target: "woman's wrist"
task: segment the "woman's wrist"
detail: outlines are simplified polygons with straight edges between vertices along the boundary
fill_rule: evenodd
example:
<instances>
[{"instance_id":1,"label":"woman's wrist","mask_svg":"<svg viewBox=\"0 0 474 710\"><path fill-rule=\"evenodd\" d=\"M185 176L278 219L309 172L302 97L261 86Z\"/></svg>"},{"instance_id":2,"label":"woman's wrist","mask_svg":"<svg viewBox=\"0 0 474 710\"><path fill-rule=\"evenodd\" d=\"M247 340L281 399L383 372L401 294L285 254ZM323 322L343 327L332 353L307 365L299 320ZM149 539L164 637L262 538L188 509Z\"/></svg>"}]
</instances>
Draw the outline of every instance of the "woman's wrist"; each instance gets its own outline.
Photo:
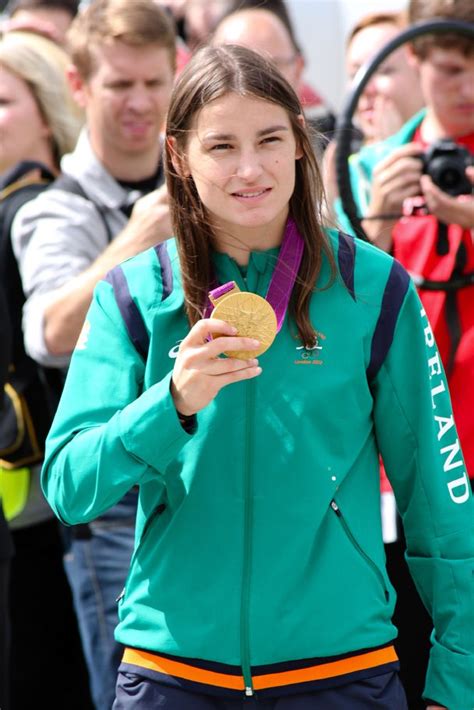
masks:
<instances>
[{"instance_id":1,"label":"woman's wrist","mask_svg":"<svg viewBox=\"0 0 474 710\"><path fill-rule=\"evenodd\" d=\"M196 431L197 425L197 421L196 414L192 414L188 415L183 414L176 409L177 416L180 423L182 427L188 434L192 434Z\"/></svg>"}]
</instances>

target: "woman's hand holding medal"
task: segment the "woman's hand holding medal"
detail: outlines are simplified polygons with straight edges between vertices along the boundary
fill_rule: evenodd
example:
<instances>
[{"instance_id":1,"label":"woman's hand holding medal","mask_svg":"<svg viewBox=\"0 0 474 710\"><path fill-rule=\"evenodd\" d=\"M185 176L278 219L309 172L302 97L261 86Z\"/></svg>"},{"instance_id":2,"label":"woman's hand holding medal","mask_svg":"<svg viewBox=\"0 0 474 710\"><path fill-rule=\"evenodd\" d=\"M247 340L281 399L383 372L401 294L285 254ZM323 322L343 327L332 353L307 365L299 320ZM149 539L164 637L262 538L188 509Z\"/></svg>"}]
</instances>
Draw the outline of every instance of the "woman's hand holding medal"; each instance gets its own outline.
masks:
<instances>
[{"instance_id":1,"label":"woman's hand holding medal","mask_svg":"<svg viewBox=\"0 0 474 710\"><path fill-rule=\"evenodd\" d=\"M177 412L187 416L197 413L211 402L222 388L230 384L258 376L262 372L257 359L246 360L220 356L229 351L259 351L260 341L247 337L236 336L236 328L217 318L207 318L199 321L193 326L185 339L181 342L172 377L171 392ZM215 337L209 341L209 336Z\"/></svg>"},{"instance_id":2,"label":"woman's hand holding medal","mask_svg":"<svg viewBox=\"0 0 474 710\"><path fill-rule=\"evenodd\" d=\"M232 281L213 289L209 294L209 301L205 317L195 324L180 346L174 369L171 386L171 392L177 412L185 416L190 416L201 410L214 399L223 386L258 376L262 371L252 354L260 355L270 347L284 320L295 279L298 272L304 248L304 243L291 217L287 223L284 237L275 269L268 288L266 299L249 292L241 292L236 283Z\"/></svg>"}]
</instances>

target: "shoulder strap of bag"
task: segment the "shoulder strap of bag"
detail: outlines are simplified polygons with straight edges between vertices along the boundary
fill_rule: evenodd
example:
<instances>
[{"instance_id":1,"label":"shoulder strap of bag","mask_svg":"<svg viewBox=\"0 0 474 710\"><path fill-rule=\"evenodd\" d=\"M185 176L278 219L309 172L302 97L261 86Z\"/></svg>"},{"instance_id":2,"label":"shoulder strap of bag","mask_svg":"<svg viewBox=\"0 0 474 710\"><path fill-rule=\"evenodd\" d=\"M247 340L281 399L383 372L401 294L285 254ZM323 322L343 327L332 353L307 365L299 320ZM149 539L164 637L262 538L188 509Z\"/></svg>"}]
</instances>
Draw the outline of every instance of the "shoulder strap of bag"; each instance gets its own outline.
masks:
<instances>
[{"instance_id":1,"label":"shoulder strap of bag","mask_svg":"<svg viewBox=\"0 0 474 710\"><path fill-rule=\"evenodd\" d=\"M17 211L27 202L31 200L41 192L54 180L54 176L46 166L36 161L22 161L7 173L1 182L0 188L1 232L1 237L3 245L10 241L11 227ZM32 175L32 171L39 171L39 174Z\"/></svg>"},{"instance_id":2,"label":"shoulder strap of bag","mask_svg":"<svg viewBox=\"0 0 474 710\"><path fill-rule=\"evenodd\" d=\"M47 184L52 181L55 177L48 167L39 161L21 161L1 175L0 182L0 200L8 196L9 192L14 191L25 184L38 183ZM36 171L35 175L31 175L32 171Z\"/></svg>"},{"instance_id":3,"label":"shoulder strap of bag","mask_svg":"<svg viewBox=\"0 0 474 710\"><path fill-rule=\"evenodd\" d=\"M87 195L78 181L70 175L62 174L52 183L51 182L50 189L59 189L80 196L89 202L94 206L102 221L107 235L107 240L110 244L114 236L107 220L106 215L106 210L95 202Z\"/></svg>"},{"instance_id":4,"label":"shoulder strap of bag","mask_svg":"<svg viewBox=\"0 0 474 710\"><path fill-rule=\"evenodd\" d=\"M9 190L7 194L0 196L1 224L1 229L2 251L5 249L11 250L11 240L10 238L12 225L17 212L25 204L33 199L43 191L48 182L32 182L20 181L15 185L10 186L15 189Z\"/></svg>"}]
</instances>

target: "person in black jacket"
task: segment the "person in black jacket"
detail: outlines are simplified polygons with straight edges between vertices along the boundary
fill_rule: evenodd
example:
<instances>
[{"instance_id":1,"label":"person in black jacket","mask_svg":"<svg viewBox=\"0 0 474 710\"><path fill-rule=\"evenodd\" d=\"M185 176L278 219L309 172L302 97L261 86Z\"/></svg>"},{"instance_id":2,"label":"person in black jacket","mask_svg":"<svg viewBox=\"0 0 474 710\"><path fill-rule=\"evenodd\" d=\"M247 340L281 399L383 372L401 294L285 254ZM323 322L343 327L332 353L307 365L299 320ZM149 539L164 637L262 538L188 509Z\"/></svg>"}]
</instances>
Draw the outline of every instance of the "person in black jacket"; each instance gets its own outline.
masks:
<instances>
[{"instance_id":1,"label":"person in black jacket","mask_svg":"<svg viewBox=\"0 0 474 710\"><path fill-rule=\"evenodd\" d=\"M44 705L51 709L67 706L69 710L88 710L91 706L87 683L87 674L71 594L63 566L63 530L40 492L39 479L41 451L37 457L19 456L16 448L8 445L9 429L1 427L0 468L4 512L14 545L8 580L9 623L11 630L8 679L11 710L17 710ZM39 449L42 435L50 422L53 407L48 407L38 368L24 350L22 328L22 306L24 299L20 276L11 243L11 228L19 207L44 188L59 170L58 159L74 145L81 122L80 114L75 114L64 74L69 57L60 47L43 37L27 32L7 32L0 38L0 90L2 98L2 149L0 157L0 279L8 311L12 352L7 353L2 330L0 344L2 358L7 357L11 367L7 380L11 387L25 396ZM0 425L13 421L11 399L5 396L4 408L0 415ZM53 699L44 678L53 666L56 674ZM6 599L6 579L2 572L2 601ZM22 448L27 436L17 438L18 448ZM7 681L0 677L0 695ZM1 316L2 329L8 321ZM2 617L0 629L7 628Z\"/></svg>"}]
</instances>

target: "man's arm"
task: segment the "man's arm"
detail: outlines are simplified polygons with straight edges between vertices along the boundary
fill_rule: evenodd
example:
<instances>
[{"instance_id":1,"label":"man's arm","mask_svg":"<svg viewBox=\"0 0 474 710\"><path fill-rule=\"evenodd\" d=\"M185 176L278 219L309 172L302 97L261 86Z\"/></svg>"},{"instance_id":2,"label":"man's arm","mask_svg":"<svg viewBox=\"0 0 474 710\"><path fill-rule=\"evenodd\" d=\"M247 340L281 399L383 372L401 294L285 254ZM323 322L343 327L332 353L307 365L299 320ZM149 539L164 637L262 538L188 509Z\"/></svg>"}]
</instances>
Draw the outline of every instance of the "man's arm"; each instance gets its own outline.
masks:
<instances>
[{"instance_id":1,"label":"man's arm","mask_svg":"<svg viewBox=\"0 0 474 710\"><path fill-rule=\"evenodd\" d=\"M68 372L68 376L52 428L49 432L41 478L43 490L51 506L60 519L69 524L76 524L96 518L122 498L134 485L159 480L171 461L189 440L190 436L181 426L170 391L171 370L162 372L162 379L143 392L142 383L144 363L129 337L110 284L104 281L98 284L87 317L89 326L87 339L74 352Z\"/></svg>"},{"instance_id":2,"label":"man's arm","mask_svg":"<svg viewBox=\"0 0 474 710\"><path fill-rule=\"evenodd\" d=\"M91 302L94 288L107 272L122 261L171 236L171 228L166 187L162 187L139 199L135 205L128 223L111 243L107 245L106 237L99 238L97 232L104 229L97 222L97 210L81 197L68 195L68 202L75 207L76 213L62 209L59 214L53 216L51 203L46 213L41 213L41 205L46 204L44 199L21 216L18 224L14 224L14 238L15 250L20 263L27 300L25 312L25 337L27 349L34 358L43 361L49 355L60 358L71 353L75 345ZM42 327L41 337L46 353L35 352L36 348L27 335L29 326L33 330ZM88 207L82 220L78 210ZM38 332L31 340L38 340Z\"/></svg>"}]
</instances>

